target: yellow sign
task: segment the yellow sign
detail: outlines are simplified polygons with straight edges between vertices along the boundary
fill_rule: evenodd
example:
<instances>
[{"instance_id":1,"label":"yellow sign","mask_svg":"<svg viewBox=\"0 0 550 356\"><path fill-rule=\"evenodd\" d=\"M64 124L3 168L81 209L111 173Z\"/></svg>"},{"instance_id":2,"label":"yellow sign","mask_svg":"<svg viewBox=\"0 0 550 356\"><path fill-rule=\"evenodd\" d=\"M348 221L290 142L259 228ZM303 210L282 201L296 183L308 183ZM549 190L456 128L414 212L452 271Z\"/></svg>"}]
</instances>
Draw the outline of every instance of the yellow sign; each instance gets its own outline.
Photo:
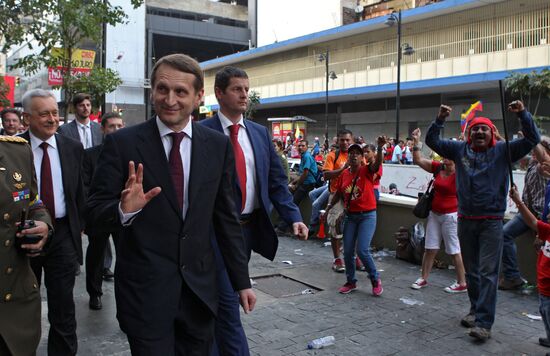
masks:
<instances>
[{"instance_id":1,"label":"yellow sign","mask_svg":"<svg viewBox=\"0 0 550 356\"><path fill-rule=\"evenodd\" d=\"M71 67L77 69L86 69L91 70L93 67L96 53L92 50L74 49L71 58ZM68 57L68 53L62 48L53 48L52 51L52 57L56 58L57 62L55 66L58 67L66 67L66 63L63 62L64 58Z\"/></svg>"}]
</instances>

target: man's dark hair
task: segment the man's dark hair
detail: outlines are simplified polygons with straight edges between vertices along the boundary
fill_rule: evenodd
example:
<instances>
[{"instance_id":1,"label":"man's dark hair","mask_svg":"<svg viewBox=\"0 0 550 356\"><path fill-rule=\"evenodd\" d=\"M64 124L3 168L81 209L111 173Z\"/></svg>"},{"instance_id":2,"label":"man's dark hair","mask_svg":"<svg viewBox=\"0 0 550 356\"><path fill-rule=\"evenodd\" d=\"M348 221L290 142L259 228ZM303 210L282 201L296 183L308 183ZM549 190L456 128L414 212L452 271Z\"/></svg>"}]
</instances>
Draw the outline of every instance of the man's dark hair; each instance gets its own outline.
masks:
<instances>
[{"instance_id":1,"label":"man's dark hair","mask_svg":"<svg viewBox=\"0 0 550 356\"><path fill-rule=\"evenodd\" d=\"M162 57L155 64L152 70L150 78L152 88L154 88L156 80L156 74L158 69L161 65L165 65L182 72L194 75L195 79L193 85L196 92L201 91L204 87L204 75L202 70L200 66L196 60L184 54L173 54Z\"/></svg>"},{"instance_id":2,"label":"man's dark hair","mask_svg":"<svg viewBox=\"0 0 550 356\"><path fill-rule=\"evenodd\" d=\"M83 102L85 100L89 100L91 104L92 101L91 96L92 95L85 93L79 93L75 95L72 100L73 107L75 107L79 104Z\"/></svg>"},{"instance_id":3,"label":"man's dark hair","mask_svg":"<svg viewBox=\"0 0 550 356\"><path fill-rule=\"evenodd\" d=\"M230 66L226 66L216 73L214 86L218 88L224 93L229 85L231 78L241 78L248 79L247 73L243 70L239 68Z\"/></svg>"},{"instance_id":4,"label":"man's dark hair","mask_svg":"<svg viewBox=\"0 0 550 356\"><path fill-rule=\"evenodd\" d=\"M370 143L366 144L363 148L363 150L368 149L371 151L376 153L377 152L377 148L374 144Z\"/></svg>"},{"instance_id":5,"label":"man's dark hair","mask_svg":"<svg viewBox=\"0 0 550 356\"><path fill-rule=\"evenodd\" d=\"M398 144L399 143L400 144L404 144L404 141L403 140L399 140Z\"/></svg>"},{"instance_id":6,"label":"man's dark hair","mask_svg":"<svg viewBox=\"0 0 550 356\"><path fill-rule=\"evenodd\" d=\"M304 142L306 145L307 147L309 144L307 139L302 139L298 142Z\"/></svg>"},{"instance_id":7,"label":"man's dark hair","mask_svg":"<svg viewBox=\"0 0 550 356\"><path fill-rule=\"evenodd\" d=\"M273 139L272 141L276 144L279 149L283 150L284 148L283 142L281 140L277 139Z\"/></svg>"},{"instance_id":8,"label":"man's dark hair","mask_svg":"<svg viewBox=\"0 0 550 356\"><path fill-rule=\"evenodd\" d=\"M21 119L21 115L20 111L14 108L7 108L0 111L0 115L2 122L5 118L5 115L9 113L11 113L16 114L20 121Z\"/></svg>"},{"instance_id":9,"label":"man's dark hair","mask_svg":"<svg viewBox=\"0 0 550 356\"><path fill-rule=\"evenodd\" d=\"M338 137L345 135L346 135L350 134L349 135L353 136L353 135L352 131L351 131L347 129L341 129L338 133Z\"/></svg>"},{"instance_id":10,"label":"man's dark hair","mask_svg":"<svg viewBox=\"0 0 550 356\"><path fill-rule=\"evenodd\" d=\"M101 116L101 123L102 127L104 127L106 126L109 119L111 119L115 118L120 119L122 118L118 112L108 112Z\"/></svg>"}]
</instances>

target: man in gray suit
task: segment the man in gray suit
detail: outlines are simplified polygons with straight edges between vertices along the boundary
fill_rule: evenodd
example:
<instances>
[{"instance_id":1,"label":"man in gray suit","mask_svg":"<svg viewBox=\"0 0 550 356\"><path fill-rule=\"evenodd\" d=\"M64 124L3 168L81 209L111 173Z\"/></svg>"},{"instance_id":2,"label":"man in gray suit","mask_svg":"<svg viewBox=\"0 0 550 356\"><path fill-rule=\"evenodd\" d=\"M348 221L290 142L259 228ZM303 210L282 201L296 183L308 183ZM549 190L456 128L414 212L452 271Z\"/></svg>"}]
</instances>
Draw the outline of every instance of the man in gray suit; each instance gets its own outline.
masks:
<instances>
[{"instance_id":1,"label":"man in gray suit","mask_svg":"<svg viewBox=\"0 0 550 356\"><path fill-rule=\"evenodd\" d=\"M99 124L95 122L91 121L89 117L92 111L91 96L88 94L80 93L75 95L72 101L75 112L76 119L59 127L58 132L61 134L74 139L82 143L84 150L101 144L103 139L103 135Z\"/></svg>"}]
</instances>

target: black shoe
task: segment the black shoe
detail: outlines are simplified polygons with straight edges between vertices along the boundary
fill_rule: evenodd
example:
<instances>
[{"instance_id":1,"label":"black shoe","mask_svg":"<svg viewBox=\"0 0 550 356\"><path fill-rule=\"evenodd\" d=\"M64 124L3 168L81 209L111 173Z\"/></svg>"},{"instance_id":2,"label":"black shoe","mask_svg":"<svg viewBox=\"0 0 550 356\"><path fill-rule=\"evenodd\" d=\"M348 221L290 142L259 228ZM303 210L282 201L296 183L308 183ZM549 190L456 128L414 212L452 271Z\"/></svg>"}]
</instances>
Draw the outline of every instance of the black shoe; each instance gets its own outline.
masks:
<instances>
[{"instance_id":1,"label":"black shoe","mask_svg":"<svg viewBox=\"0 0 550 356\"><path fill-rule=\"evenodd\" d=\"M490 338L491 337L491 333L490 329L483 328L481 327L476 326L470 330L469 335L474 338L482 342L484 342Z\"/></svg>"},{"instance_id":2,"label":"black shoe","mask_svg":"<svg viewBox=\"0 0 550 356\"><path fill-rule=\"evenodd\" d=\"M101 298L100 296L91 296L89 302L89 308L92 310L100 310L102 309L102 305Z\"/></svg>"},{"instance_id":3,"label":"black shoe","mask_svg":"<svg viewBox=\"0 0 550 356\"><path fill-rule=\"evenodd\" d=\"M550 340L547 338L539 338L539 344L545 347L550 347Z\"/></svg>"},{"instance_id":4,"label":"black shoe","mask_svg":"<svg viewBox=\"0 0 550 356\"><path fill-rule=\"evenodd\" d=\"M114 274L110 269L106 268L104 269L103 270L103 278L105 281L109 281L114 279Z\"/></svg>"},{"instance_id":5,"label":"black shoe","mask_svg":"<svg viewBox=\"0 0 550 356\"><path fill-rule=\"evenodd\" d=\"M461 319L461 325L467 328L471 328L475 327L475 314L470 313Z\"/></svg>"}]
</instances>

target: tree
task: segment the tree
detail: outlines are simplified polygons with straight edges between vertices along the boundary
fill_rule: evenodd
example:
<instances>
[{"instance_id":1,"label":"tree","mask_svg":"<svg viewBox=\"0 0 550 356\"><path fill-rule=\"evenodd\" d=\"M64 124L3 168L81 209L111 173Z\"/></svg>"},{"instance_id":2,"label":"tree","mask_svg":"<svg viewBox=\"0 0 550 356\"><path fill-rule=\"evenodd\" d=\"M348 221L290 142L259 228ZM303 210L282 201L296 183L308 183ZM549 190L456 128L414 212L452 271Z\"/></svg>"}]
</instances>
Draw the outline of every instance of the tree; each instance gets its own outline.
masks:
<instances>
[{"instance_id":1,"label":"tree","mask_svg":"<svg viewBox=\"0 0 550 356\"><path fill-rule=\"evenodd\" d=\"M550 69L545 68L539 71L533 71L529 73L525 73L515 72L510 74L505 80L505 86L512 96L517 97L524 103L526 107L532 114L538 125L542 121L550 120L550 117L538 115L538 111L542 98L550 98Z\"/></svg>"},{"instance_id":2,"label":"tree","mask_svg":"<svg viewBox=\"0 0 550 356\"><path fill-rule=\"evenodd\" d=\"M32 74L44 67L62 65L63 83L60 87L65 91L65 108L67 108L75 91L73 85L78 86L81 79L72 78L71 73L73 52L85 42L100 43L103 34L102 27L104 23L114 26L125 23L127 17L120 6L113 6L106 0L3 0L0 6L0 43L4 42L1 50L4 54L13 46L27 43L30 49L37 45L37 51L20 58L11 68L22 68L26 74ZM100 82L113 82L112 71L95 71L96 78L106 75ZM144 0L130 0L135 9L142 4ZM53 48L63 48L59 58L52 53ZM102 88L96 87L98 95Z\"/></svg>"},{"instance_id":3,"label":"tree","mask_svg":"<svg viewBox=\"0 0 550 356\"><path fill-rule=\"evenodd\" d=\"M92 103L93 107L99 107L102 95L114 91L123 82L117 72L109 68L94 67L88 76L83 76L77 79L71 78L73 82L69 85L71 92L71 98L74 94L81 93L87 93L91 95L94 102Z\"/></svg>"},{"instance_id":4,"label":"tree","mask_svg":"<svg viewBox=\"0 0 550 356\"><path fill-rule=\"evenodd\" d=\"M245 112L244 117L251 119L256 110L257 105L260 103L260 95L257 91L253 90L249 92L248 99L248 103L247 108Z\"/></svg>"},{"instance_id":5,"label":"tree","mask_svg":"<svg viewBox=\"0 0 550 356\"><path fill-rule=\"evenodd\" d=\"M8 93L9 93L10 89L9 85L4 80L3 76L0 76L0 107L7 107L11 104L7 97Z\"/></svg>"}]
</instances>

